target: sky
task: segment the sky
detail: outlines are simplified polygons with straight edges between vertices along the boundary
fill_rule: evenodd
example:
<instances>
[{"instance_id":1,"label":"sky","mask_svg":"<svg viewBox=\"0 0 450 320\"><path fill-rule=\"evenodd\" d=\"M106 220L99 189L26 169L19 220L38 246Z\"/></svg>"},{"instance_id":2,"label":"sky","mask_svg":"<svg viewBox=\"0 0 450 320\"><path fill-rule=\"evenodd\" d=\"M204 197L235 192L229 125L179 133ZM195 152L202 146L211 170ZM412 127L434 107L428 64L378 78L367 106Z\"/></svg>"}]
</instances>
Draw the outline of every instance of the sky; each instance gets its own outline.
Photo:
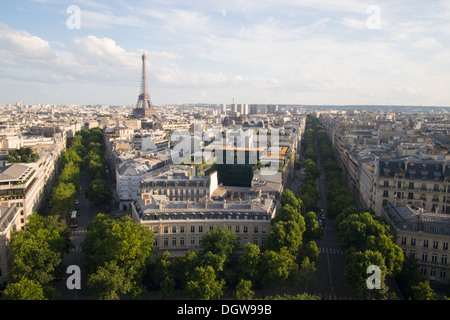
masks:
<instances>
[{"instance_id":1,"label":"sky","mask_svg":"<svg viewBox=\"0 0 450 320\"><path fill-rule=\"evenodd\" d=\"M82 0L18 0L0 2L0 104L13 104L20 100L26 104L90 104L135 105L140 91L142 54L146 52L148 85L153 104L159 105L181 103L225 103L319 105L403 105L450 106L450 0L369 0L155 0L114 0L104 1Z\"/></svg>"}]
</instances>

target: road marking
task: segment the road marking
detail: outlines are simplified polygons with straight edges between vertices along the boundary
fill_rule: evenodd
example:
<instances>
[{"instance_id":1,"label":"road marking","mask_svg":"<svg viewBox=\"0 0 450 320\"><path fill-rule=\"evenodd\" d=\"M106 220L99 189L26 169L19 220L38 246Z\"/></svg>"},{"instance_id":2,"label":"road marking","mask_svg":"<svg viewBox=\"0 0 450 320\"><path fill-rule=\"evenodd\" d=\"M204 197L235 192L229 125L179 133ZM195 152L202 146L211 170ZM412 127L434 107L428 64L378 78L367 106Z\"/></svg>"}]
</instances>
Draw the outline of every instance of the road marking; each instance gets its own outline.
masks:
<instances>
[{"instance_id":1,"label":"road marking","mask_svg":"<svg viewBox=\"0 0 450 320\"><path fill-rule=\"evenodd\" d=\"M343 251L341 249L337 248L319 248L319 252L332 255L344 255Z\"/></svg>"}]
</instances>

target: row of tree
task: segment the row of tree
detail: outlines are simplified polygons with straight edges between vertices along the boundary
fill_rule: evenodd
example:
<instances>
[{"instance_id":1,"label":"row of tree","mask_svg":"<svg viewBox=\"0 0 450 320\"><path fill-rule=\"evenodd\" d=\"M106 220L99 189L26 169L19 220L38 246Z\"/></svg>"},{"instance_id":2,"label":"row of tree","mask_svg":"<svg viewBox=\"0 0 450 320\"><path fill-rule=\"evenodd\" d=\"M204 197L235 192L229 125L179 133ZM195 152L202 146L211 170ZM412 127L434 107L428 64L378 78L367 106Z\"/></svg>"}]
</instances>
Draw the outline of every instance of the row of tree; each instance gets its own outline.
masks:
<instances>
[{"instance_id":1,"label":"row of tree","mask_svg":"<svg viewBox=\"0 0 450 320\"><path fill-rule=\"evenodd\" d=\"M320 198L317 189L316 180L320 177L321 173L317 165L318 157L316 151L316 124L309 116L306 121L306 126L302 141L303 155L303 160L301 163L304 173L300 197L304 205L305 212L318 212L320 209L318 204Z\"/></svg>"},{"instance_id":2,"label":"row of tree","mask_svg":"<svg viewBox=\"0 0 450 320\"><path fill-rule=\"evenodd\" d=\"M308 120L314 128L314 138L317 144L325 172L328 188L327 198L328 202L327 213L328 218L336 218L335 223L338 233L339 247L345 252L346 260L344 274L345 281L353 291L367 298L386 299L387 295L386 277L396 275L401 271L403 260L403 254L400 248L396 245L390 228L381 216L370 210L359 213L353 206L354 201L348 190L340 168L336 163L328 136L317 118L309 115ZM376 290L369 289L366 282L368 276L367 269L371 264L380 268L380 288Z\"/></svg>"},{"instance_id":3,"label":"row of tree","mask_svg":"<svg viewBox=\"0 0 450 320\"><path fill-rule=\"evenodd\" d=\"M401 249L395 244L394 235L386 220L382 216L371 209L367 209L360 212L353 206L354 201L345 185L341 170L335 160L332 148L327 135L317 118L310 116L309 121L313 122L317 129L315 133L321 158L324 162L324 168L328 185L327 203L327 216L334 219L338 234L339 245L346 255L345 269L344 274L345 280L349 287L357 293L367 298L376 299L385 299L389 298L386 278L396 279L406 299L428 300L437 299L429 284L419 270L417 262L414 258L405 258ZM379 267L380 273L379 289L373 290L367 287L367 268L372 265Z\"/></svg>"},{"instance_id":4,"label":"row of tree","mask_svg":"<svg viewBox=\"0 0 450 320\"><path fill-rule=\"evenodd\" d=\"M101 300L111 300L118 299L121 294L127 294L136 297L143 293L145 290L143 279L149 265L154 241L153 232L138 222L133 221L130 216L120 217L114 219L100 212L88 225L85 239L81 245L84 256L85 265L84 266L88 274L88 285L94 297Z\"/></svg>"},{"instance_id":5,"label":"row of tree","mask_svg":"<svg viewBox=\"0 0 450 320\"><path fill-rule=\"evenodd\" d=\"M260 247L251 243L245 244L239 253L239 240L235 233L225 227L220 227L206 233L200 244L200 252L187 251L185 255L172 258L168 252L164 253L157 261L153 268L150 279L150 287L159 291L159 298L164 299L173 299L177 290L183 291L188 298L199 300L220 299L227 293L236 299L253 299L255 295L255 290L259 289L264 291L275 290L276 296L271 296L267 299L273 299L284 293L286 288L291 285L296 285L302 291L312 284L316 261L319 253L317 246L313 240L321 235L315 213L301 214L303 204L291 191L285 190L281 198L281 206L272 222L271 230L268 235L265 246ZM307 294L302 294L294 297L283 295L283 299L291 298L298 299L318 299Z\"/></svg>"},{"instance_id":6,"label":"row of tree","mask_svg":"<svg viewBox=\"0 0 450 320\"><path fill-rule=\"evenodd\" d=\"M362 212L358 212L355 208L349 207L337 216L335 223L338 233L339 245L346 255L346 260L344 278L351 289L367 298L376 299L388 299L386 281L387 277L393 277L401 272L404 259L402 250L396 245L391 229L382 216L376 213L372 210L366 210ZM368 276L367 268L372 265L376 266L380 269L379 289L368 288L366 281Z\"/></svg>"},{"instance_id":7,"label":"row of tree","mask_svg":"<svg viewBox=\"0 0 450 320\"><path fill-rule=\"evenodd\" d=\"M60 279L65 270L63 262L63 255L72 247L69 237L69 233L65 222L60 221L58 216L54 215L45 217L34 212L28 219L25 229L18 231L12 233L8 247L8 273L6 281L7 284L2 292L2 299L9 300L53 300L59 298L59 292L51 286L51 282L56 279Z\"/></svg>"},{"instance_id":8,"label":"row of tree","mask_svg":"<svg viewBox=\"0 0 450 320\"><path fill-rule=\"evenodd\" d=\"M35 213L29 216L24 229L12 232L8 246L8 273L5 286L2 292L2 299L21 300L34 300L55 299L59 298L59 293L51 286L51 282L61 278L65 270L63 262L63 256L73 246L70 241L68 228L65 222L66 214L75 209L75 202L77 191L80 185L80 170L84 163L83 159L92 142L97 143L102 141L102 132L99 128L90 130L83 130L72 138L68 139L66 152L62 156L59 162L60 175L52 191L52 205L49 214L45 216ZM23 154L32 154L25 150Z\"/></svg>"},{"instance_id":9,"label":"row of tree","mask_svg":"<svg viewBox=\"0 0 450 320\"><path fill-rule=\"evenodd\" d=\"M354 201L347 188L346 183L342 175L342 171L337 164L334 157L332 147L329 141L328 136L317 118L309 114L307 121L314 130L314 134L313 138L318 148L318 152L323 163L324 171L328 186L327 201L327 217L332 218L336 218L336 216L346 208L353 205Z\"/></svg>"},{"instance_id":10,"label":"row of tree","mask_svg":"<svg viewBox=\"0 0 450 320\"><path fill-rule=\"evenodd\" d=\"M77 197L77 191L80 185L80 171L82 166L85 149L83 142L83 137L77 133L74 138L68 139L66 152L62 156L59 163L60 175L58 180L54 186L52 192L52 206L50 212L51 215L56 215L61 217L64 220L67 214L75 209L75 201Z\"/></svg>"},{"instance_id":11,"label":"row of tree","mask_svg":"<svg viewBox=\"0 0 450 320\"><path fill-rule=\"evenodd\" d=\"M103 139L103 130L99 128L92 128L94 129L81 131L86 152L85 163L91 182L89 186L85 191L85 194L88 200L92 201L96 206L100 206L112 199L112 192L106 180L105 171L106 160L104 156Z\"/></svg>"}]
</instances>

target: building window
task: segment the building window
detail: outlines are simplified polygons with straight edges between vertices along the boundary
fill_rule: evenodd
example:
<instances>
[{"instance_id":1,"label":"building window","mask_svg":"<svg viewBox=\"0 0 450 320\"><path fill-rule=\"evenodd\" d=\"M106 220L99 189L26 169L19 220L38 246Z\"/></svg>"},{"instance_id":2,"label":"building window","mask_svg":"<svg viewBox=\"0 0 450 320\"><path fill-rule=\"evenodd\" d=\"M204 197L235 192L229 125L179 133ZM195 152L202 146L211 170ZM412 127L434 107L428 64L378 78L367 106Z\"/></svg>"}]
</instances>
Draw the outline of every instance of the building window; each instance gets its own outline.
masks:
<instances>
[{"instance_id":1,"label":"building window","mask_svg":"<svg viewBox=\"0 0 450 320\"><path fill-rule=\"evenodd\" d=\"M433 248L436 249L438 248L438 241L433 241Z\"/></svg>"},{"instance_id":2,"label":"building window","mask_svg":"<svg viewBox=\"0 0 450 320\"><path fill-rule=\"evenodd\" d=\"M436 272L435 268L432 268L430 271L430 277L435 277L436 276Z\"/></svg>"},{"instance_id":3,"label":"building window","mask_svg":"<svg viewBox=\"0 0 450 320\"><path fill-rule=\"evenodd\" d=\"M244 228L243 231L245 233L249 232L248 231L248 227L246 226L242 227Z\"/></svg>"},{"instance_id":4,"label":"building window","mask_svg":"<svg viewBox=\"0 0 450 320\"><path fill-rule=\"evenodd\" d=\"M383 193L383 197L389 197L389 192L386 190L384 190Z\"/></svg>"},{"instance_id":5,"label":"building window","mask_svg":"<svg viewBox=\"0 0 450 320\"><path fill-rule=\"evenodd\" d=\"M180 226L180 233L184 233L184 226Z\"/></svg>"},{"instance_id":6,"label":"building window","mask_svg":"<svg viewBox=\"0 0 450 320\"><path fill-rule=\"evenodd\" d=\"M421 269L421 273L424 275L426 275L427 272L426 267L422 266Z\"/></svg>"},{"instance_id":7,"label":"building window","mask_svg":"<svg viewBox=\"0 0 450 320\"><path fill-rule=\"evenodd\" d=\"M424 240L424 244L423 245L424 247L428 247L428 240Z\"/></svg>"},{"instance_id":8,"label":"building window","mask_svg":"<svg viewBox=\"0 0 450 320\"><path fill-rule=\"evenodd\" d=\"M416 239L415 238L411 238L411 245L415 246L416 242Z\"/></svg>"},{"instance_id":9,"label":"building window","mask_svg":"<svg viewBox=\"0 0 450 320\"><path fill-rule=\"evenodd\" d=\"M168 232L168 226L165 226L164 229L164 233L167 234Z\"/></svg>"},{"instance_id":10,"label":"building window","mask_svg":"<svg viewBox=\"0 0 450 320\"><path fill-rule=\"evenodd\" d=\"M258 246L259 246L259 238L254 238L254 239L253 243Z\"/></svg>"},{"instance_id":11,"label":"building window","mask_svg":"<svg viewBox=\"0 0 450 320\"><path fill-rule=\"evenodd\" d=\"M427 252L423 252L422 257L422 261L427 261Z\"/></svg>"},{"instance_id":12,"label":"building window","mask_svg":"<svg viewBox=\"0 0 450 320\"><path fill-rule=\"evenodd\" d=\"M185 245L185 241L184 237L181 237L180 240L180 246L184 246Z\"/></svg>"},{"instance_id":13,"label":"building window","mask_svg":"<svg viewBox=\"0 0 450 320\"><path fill-rule=\"evenodd\" d=\"M443 250L448 250L448 242L444 242L443 245Z\"/></svg>"},{"instance_id":14,"label":"building window","mask_svg":"<svg viewBox=\"0 0 450 320\"><path fill-rule=\"evenodd\" d=\"M176 233L176 226L172 226L172 233Z\"/></svg>"},{"instance_id":15,"label":"building window","mask_svg":"<svg viewBox=\"0 0 450 320\"><path fill-rule=\"evenodd\" d=\"M195 226L191 226L190 231L191 229L191 233L195 233Z\"/></svg>"},{"instance_id":16,"label":"building window","mask_svg":"<svg viewBox=\"0 0 450 320\"><path fill-rule=\"evenodd\" d=\"M255 226L254 229L254 233L258 233L258 226Z\"/></svg>"},{"instance_id":17,"label":"building window","mask_svg":"<svg viewBox=\"0 0 450 320\"><path fill-rule=\"evenodd\" d=\"M214 226L209 226L209 231L213 231L214 230Z\"/></svg>"},{"instance_id":18,"label":"building window","mask_svg":"<svg viewBox=\"0 0 450 320\"><path fill-rule=\"evenodd\" d=\"M243 237L243 245L246 245L248 242L248 238L247 237Z\"/></svg>"},{"instance_id":19,"label":"building window","mask_svg":"<svg viewBox=\"0 0 450 320\"><path fill-rule=\"evenodd\" d=\"M176 246L176 241L177 243L176 239L177 238L172 238L172 246Z\"/></svg>"},{"instance_id":20,"label":"building window","mask_svg":"<svg viewBox=\"0 0 450 320\"><path fill-rule=\"evenodd\" d=\"M236 226L235 228L235 232L238 233L240 232L240 226Z\"/></svg>"},{"instance_id":21,"label":"building window","mask_svg":"<svg viewBox=\"0 0 450 320\"><path fill-rule=\"evenodd\" d=\"M198 227L199 233L203 233L203 226L200 226Z\"/></svg>"},{"instance_id":22,"label":"building window","mask_svg":"<svg viewBox=\"0 0 450 320\"><path fill-rule=\"evenodd\" d=\"M410 257L414 258L415 256L415 250L410 250Z\"/></svg>"},{"instance_id":23,"label":"building window","mask_svg":"<svg viewBox=\"0 0 450 320\"><path fill-rule=\"evenodd\" d=\"M440 275L441 279L445 279L446 277L446 270L445 269L441 269Z\"/></svg>"},{"instance_id":24,"label":"building window","mask_svg":"<svg viewBox=\"0 0 450 320\"><path fill-rule=\"evenodd\" d=\"M190 243L191 245L195 245L195 237L191 237L190 239Z\"/></svg>"},{"instance_id":25,"label":"building window","mask_svg":"<svg viewBox=\"0 0 450 320\"><path fill-rule=\"evenodd\" d=\"M438 254L434 253L432 255L432 262L435 263L437 262L437 255Z\"/></svg>"},{"instance_id":26,"label":"building window","mask_svg":"<svg viewBox=\"0 0 450 320\"><path fill-rule=\"evenodd\" d=\"M163 243L164 246L168 246L168 238L164 238Z\"/></svg>"},{"instance_id":27,"label":"building window","mask_svg":"<svg viewBox=\"0 0 450 320\"><path fill-rule=\"evenodd\" d=\"M447 255L442 255L442 260L441 258L442 264L445 264L443 265L447 264Z\"/></svg>"}]
</instances>

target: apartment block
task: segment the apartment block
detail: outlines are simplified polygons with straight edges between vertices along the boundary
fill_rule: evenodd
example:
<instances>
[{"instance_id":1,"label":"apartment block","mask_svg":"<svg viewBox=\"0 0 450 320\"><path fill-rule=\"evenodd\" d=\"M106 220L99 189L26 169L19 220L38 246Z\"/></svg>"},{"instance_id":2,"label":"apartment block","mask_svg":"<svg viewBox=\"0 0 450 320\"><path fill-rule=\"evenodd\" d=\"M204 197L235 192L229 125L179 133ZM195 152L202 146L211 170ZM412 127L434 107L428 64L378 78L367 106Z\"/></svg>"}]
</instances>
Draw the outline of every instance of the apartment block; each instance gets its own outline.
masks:
<instances>
[{"instance_id":1,"label":"apartment block","mask_svg":"<svg viewBox=\"0 0 450 320\"><path fill-rule=\"evenodd\" d=\"M230 201L215 201L208 199L195 203L183 201L169 201L165 195L153 195L145 199L137 199L132 204L132 218L149 228L155 233L155 256L167 251L173 255L182 255L188 250L198 252L200 243L205 233L219 227L225 227L232 231L238 236L241 247L249 242L263 247L270 229L270 222L275 214L277 202L273 198L261 196L246 200Z\"/></svg>"}]
</instances>

